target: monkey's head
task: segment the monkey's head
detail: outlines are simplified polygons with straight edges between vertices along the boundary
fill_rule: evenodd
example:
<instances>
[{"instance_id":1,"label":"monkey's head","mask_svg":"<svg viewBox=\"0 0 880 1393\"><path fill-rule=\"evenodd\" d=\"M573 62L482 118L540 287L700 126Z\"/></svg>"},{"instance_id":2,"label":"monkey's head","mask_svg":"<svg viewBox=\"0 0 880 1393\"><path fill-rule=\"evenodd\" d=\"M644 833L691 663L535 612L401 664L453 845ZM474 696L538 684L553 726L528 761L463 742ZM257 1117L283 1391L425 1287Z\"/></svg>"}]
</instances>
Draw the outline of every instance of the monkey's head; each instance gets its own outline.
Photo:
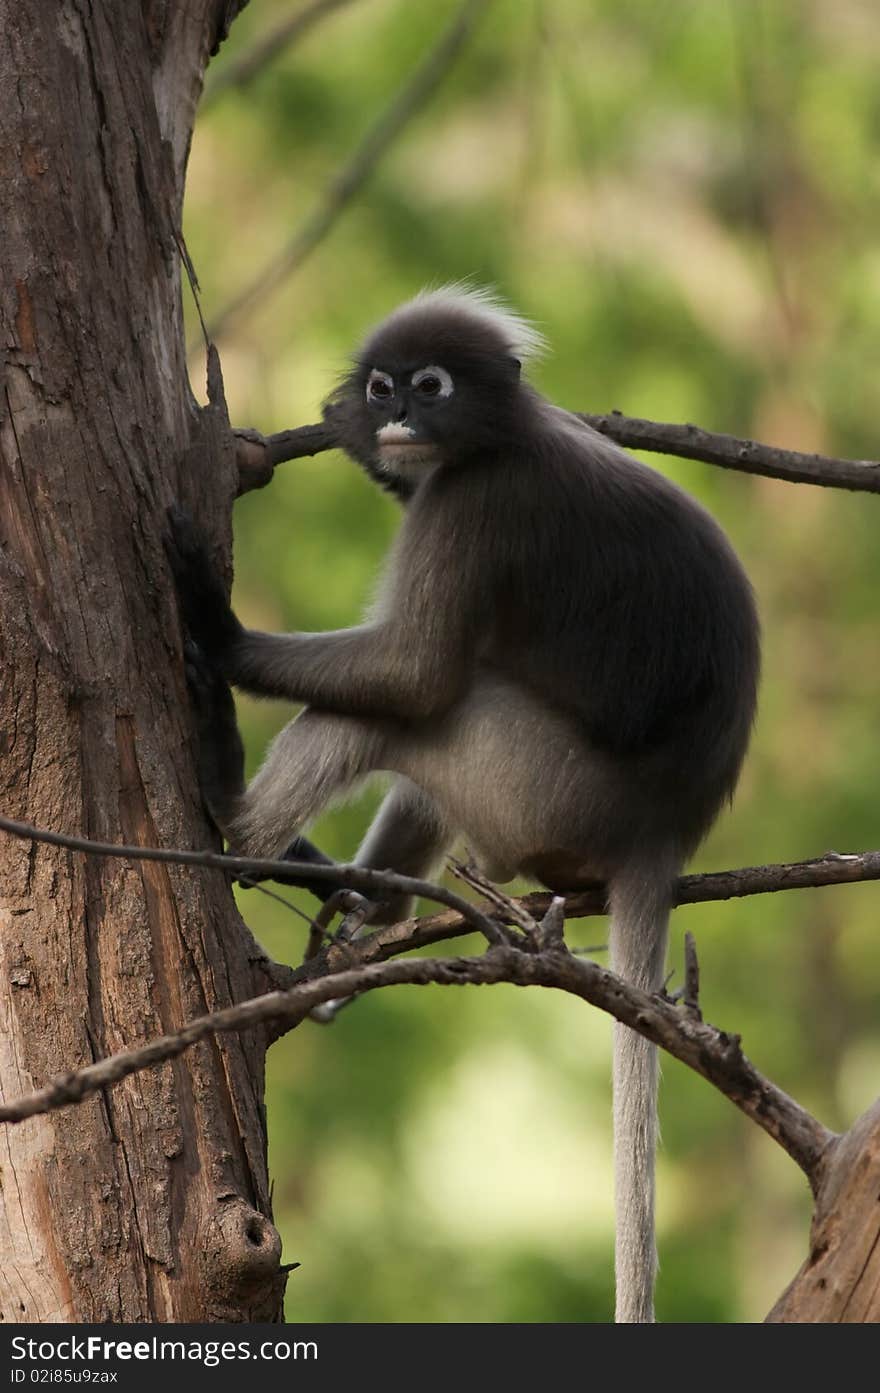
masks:
<instances>
[{"instance_id":1,"label":"monkey's head","mask_svg":"<svg viewBox=\"0 0 880 1393\"><path fill-rule=\"evenodd\" d=\"M438 465L463 465L473 458L503 451L505 444L516 437L522 389L520 377L522 361L540 351L545 341L535 328L508 309L488 290L453 285L421 294L402 305L372 331L356 355L354 367L325 405L325 417L332 423L344 448L382 485L403 499L410 497L426 474Z\"/></svg>"}]
</instances>

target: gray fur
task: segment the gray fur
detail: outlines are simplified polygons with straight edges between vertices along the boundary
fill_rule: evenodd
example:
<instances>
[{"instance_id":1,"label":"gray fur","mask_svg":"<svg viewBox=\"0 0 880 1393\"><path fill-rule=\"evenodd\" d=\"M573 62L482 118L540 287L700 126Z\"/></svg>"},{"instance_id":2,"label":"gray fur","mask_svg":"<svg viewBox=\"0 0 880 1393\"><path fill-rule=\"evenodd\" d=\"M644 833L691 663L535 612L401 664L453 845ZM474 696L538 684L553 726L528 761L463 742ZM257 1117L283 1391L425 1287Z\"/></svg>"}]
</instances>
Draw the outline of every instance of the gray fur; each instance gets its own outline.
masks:
<instances>
[{"instance_id":1,"label":"gray fur","mask_svg":"<svg viewBox=\"0 0 880 1393\"><path fill-rule=\"evenodd\" d=\"M372 333L326 410L350 454L407 506L373 614L362 626L329 634L267 635L244 631L228 613L208 623L216 661L230 680L254 692L306 702L309 709L279 736L251 787L227 802L226 819L232 846L251 853L274 855L332 799L345 794L374 769L400 777L358 855L368 864L421 873L433 866L454 833L463 833L493 880L525 875L559 892L602 877L610 886L612 966L650 992L662 984L671 883L735 788L753 720L759 660L757 619L748 580L712 517L676 486L534 392L520 377L520 358L537 342L520 320L479 296L453 288L411 301ZM653 1215L657 1061L655 1048L618 1025L614 1047L618 1320L651 1320L654 1265ZM419 370L439 365L454 381L452 394L428 393ZM383 377L382 399L366 389L374 369Z\"/></svg>"}]
</instances>

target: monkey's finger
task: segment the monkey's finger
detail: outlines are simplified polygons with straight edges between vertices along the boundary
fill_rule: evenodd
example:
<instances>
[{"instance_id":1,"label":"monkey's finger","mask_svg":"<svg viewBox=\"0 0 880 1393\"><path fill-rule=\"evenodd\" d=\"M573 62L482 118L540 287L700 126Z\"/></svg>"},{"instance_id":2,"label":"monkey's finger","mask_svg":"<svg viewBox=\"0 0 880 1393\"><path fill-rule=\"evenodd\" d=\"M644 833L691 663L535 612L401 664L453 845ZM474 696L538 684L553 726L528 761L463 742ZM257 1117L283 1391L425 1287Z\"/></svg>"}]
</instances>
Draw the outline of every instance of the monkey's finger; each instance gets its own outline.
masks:
<instances>
[{"instance_id":1,"label":"monkey's finger","mask_svg":"<svg viewBox=\"0 0 880 1393\"><path fill-rule=\"evenodd\" d=\"M191 694L196 700L197 704L216 701L219 696L229 693L229 686L219 666L210 660L202 648L188 635L184 640L183 648L185 677ZM230 693L229 700L233 701Z\"/></svg>"},{"instance_id":2,"label":"monkey's finger","mask_svg":"<svg viewBox=\"0 0 880 1393\"><path fill-rule=\"evenodd\" d=\"M167 512L169 529L164 539L166 552L175 582L182 618L186 629L208 659L213 660L235 640L240 631L240 626L229 605L224 583L212 560L206 543L190 516L175 504Z\"/></svg>"}]
</instances>

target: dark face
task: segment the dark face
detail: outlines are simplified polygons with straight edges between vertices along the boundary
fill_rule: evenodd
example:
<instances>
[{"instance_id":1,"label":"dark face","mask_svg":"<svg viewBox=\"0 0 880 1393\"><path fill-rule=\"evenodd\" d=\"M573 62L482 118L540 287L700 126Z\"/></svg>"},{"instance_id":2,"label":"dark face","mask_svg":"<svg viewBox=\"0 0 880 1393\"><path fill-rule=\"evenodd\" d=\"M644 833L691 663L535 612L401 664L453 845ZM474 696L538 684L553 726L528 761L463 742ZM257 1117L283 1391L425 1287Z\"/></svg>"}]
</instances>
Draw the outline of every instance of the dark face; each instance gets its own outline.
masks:
<instances>
[{"instance_id":1,"label":"dark face","mask_svg":"<svg viewBox=\"0 0 880 1393\"><path fill-rule=\"evenodd\" d=\"M515 437L520 385L520 365L496 334L456 311L435 312L431 316L411 314L380 327L363 346L355 368L327 407L327 416L337 425L344 447L364 463L376 480L402 498L408 498L428 472L439 465L459 465L503 451L506 442Z\"/></svg>"},{"instance_id":2,"label":"dark face","mask_svg":"<svg viewBox=\"0 0 880 1393\"><path fill-rule=\"evenodd\" d=\"M364 387L365 399L373 427L375 454L379 467L395 477L403 477L416 485L420 472L442 461L444 440L449 445L450 434L454 436L456 419L455 404L456 384L450 372L440 364L430 363L414 369L400 368L390 371L374 366L369 368Z\"/></svg>"}]
</instances>

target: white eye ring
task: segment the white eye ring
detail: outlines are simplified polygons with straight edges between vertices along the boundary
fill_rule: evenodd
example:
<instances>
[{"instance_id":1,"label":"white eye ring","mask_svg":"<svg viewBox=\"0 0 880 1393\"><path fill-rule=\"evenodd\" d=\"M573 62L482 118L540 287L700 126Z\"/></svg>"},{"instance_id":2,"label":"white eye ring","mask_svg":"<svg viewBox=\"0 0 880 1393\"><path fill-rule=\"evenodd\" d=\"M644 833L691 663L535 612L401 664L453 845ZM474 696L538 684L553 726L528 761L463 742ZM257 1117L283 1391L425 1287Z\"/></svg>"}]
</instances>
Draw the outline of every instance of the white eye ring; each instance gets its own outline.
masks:
<instances>
[{"instance_id":1,"label":"white eye ring","mask_svg":"<svg viewBox=\"0 0 880 1393\"><path fill-rule=\"evenodd\" d=\"M394 393L394 381L390 375L374 368L370 373L366 387L367 400L384 401L389 399ZM379 386L379 391L375 390Z\"/></svg>"},{"instance_id":2,"label":"white eye ring","mask_svg":"<svg viewBox=\"0 0 880 1393\"><path fill-rule=\"evenodd\" d=\"M438 391L424 394L442 399L452 396L454 389L453 379L445 368L435 365L429 365L413 374L411 382L413 389L417 390L422 382L429 378L434 378L441 384Z\"/></svg>"}]
</instances>

